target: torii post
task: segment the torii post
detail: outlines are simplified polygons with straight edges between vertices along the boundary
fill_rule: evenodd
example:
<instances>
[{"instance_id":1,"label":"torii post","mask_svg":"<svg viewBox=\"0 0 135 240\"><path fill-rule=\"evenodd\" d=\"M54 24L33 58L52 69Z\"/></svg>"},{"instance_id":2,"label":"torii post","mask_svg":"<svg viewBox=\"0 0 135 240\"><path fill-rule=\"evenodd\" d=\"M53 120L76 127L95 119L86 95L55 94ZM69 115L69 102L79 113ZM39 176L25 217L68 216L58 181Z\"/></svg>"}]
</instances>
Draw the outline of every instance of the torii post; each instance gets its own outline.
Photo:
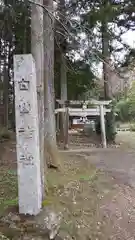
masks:
<instances>
[{"instance_id":1,"label":"torii post","mask_svg":"<svg viewBox=\"0 0 135 240\"><path fill-rule=\"evenodd\" d=\"M106 132L105 121L105 116L104 118L105 112L104 107L105 105L109 105L111 103L111 99L110 101L102 101L92 100L92 103L99 106L100 114L100 119L101 133L102 142L103 148L107 148Z\"/></svg>"},{"instance_id":2,"label":"torii post","mask_svg":"<svg viewBox=\"0 0 135 240\"><path fill-rule=\"evenodd\" d=\"M103 148L106 148L107 147L106 134L105 124L104 111L104 105L100 104L99 106L100 110L100 119L101 131L101 135Z\"/></svg>"}]
</instances>

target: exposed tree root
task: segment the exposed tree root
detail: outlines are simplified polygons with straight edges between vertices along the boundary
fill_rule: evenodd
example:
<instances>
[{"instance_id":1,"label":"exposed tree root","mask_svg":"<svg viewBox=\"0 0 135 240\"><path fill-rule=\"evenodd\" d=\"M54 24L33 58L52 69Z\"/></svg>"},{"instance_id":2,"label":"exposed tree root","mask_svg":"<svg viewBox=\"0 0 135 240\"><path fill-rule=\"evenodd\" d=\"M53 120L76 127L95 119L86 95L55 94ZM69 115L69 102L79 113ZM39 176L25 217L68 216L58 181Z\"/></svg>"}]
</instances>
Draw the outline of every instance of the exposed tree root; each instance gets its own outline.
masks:
<instances>
[{"instance_id":1,"label":"exposed tree root","mask_svg":"<svg viewBox=\"0 0 135 240\"><path fill-rule=\"evenodd\" d=\"M59 152L58 151L57 144L56 146L55 142L52 141L50 144L50 142L45 140L45 156L47 164L48 167L51 168L56 169L60 171L62 170L62 165Z\"/></svg>"}]
</instances>

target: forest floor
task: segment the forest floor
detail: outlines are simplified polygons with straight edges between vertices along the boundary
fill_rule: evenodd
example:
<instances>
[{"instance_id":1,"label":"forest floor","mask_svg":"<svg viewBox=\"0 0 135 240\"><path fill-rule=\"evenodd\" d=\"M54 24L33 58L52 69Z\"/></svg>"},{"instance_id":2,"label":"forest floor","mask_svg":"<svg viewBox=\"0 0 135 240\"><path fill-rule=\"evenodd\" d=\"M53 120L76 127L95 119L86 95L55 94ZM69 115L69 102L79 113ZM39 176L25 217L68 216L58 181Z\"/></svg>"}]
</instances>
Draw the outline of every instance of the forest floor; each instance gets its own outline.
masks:
<instances>
[{"instance_id":1,"label":"forest floor","mask_svg":"<svg viewBox=\"0 0 135 240\"><path fill-rule=\"evenodd\" d=\"M58 172L49 168L47 175L48 185L48 193L44 202L43 203L44 207L49 207L53 209L57 212L62 212L63 218L60 228L59 239L94 240L119 240L130 240L135 239L135 230L134 226L135 222L135 192L134 188L135 184L135 150L133 140L135 137L135 132L130 140L129 134L125 132L123 133L119 133L116 146L110 146L106 151L88 142L87 138L81 138L73 135L70 147L72 147L72 151L61 151L61 155L63 160L64 172ZM17 179L16 162L15 141L7 143L0 144L0 209L1 217L10 212L13 206L17 205ZM21 225L21 232L11 231L8 225L4 225L0 217L0 231L10 239L30 240L41 239L46 239L39 235L40 238L34 238L34 230L29 233L28 229L23 227L25 225Z\"/></svg>"}]
</instances>

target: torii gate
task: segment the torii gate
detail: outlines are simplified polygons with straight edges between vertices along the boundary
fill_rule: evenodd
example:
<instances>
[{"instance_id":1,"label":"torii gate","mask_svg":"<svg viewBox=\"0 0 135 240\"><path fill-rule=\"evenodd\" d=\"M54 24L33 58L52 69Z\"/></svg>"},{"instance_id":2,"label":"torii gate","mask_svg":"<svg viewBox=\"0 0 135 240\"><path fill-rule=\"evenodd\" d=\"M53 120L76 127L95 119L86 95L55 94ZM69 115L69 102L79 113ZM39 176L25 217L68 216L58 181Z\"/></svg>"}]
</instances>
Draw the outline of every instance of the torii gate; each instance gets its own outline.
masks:
<instances>
[{"instance_id":1,"label":"torii gate","mask_svg":"<svg viewBox=\"0 0 135 240\"><path fill-rule=\"evenodd\" d=\"M64 148L68 149L68 136L69 120L69 116L95 116L100 115L101 133L103 149L107 147L106 133L105 124L105 116L107 112L111 112L111 110L104 107L111 103L111 99L110 101L99 101L92 99L91 100L85 101L73 100L69 100L65 102L62 100L56 100L59 104L60 105L65 107L61 108L55 109L55 114L57 114L61 112L65 112L66 113L65 120L66 121L65 126L65 131ZM75 105L79 105L81 104L84 106L81 108L70 108L69 106ZM88 103L89 104L92 104L96 106L95 108L87 108Z\"/></svg>"}]
</instances>

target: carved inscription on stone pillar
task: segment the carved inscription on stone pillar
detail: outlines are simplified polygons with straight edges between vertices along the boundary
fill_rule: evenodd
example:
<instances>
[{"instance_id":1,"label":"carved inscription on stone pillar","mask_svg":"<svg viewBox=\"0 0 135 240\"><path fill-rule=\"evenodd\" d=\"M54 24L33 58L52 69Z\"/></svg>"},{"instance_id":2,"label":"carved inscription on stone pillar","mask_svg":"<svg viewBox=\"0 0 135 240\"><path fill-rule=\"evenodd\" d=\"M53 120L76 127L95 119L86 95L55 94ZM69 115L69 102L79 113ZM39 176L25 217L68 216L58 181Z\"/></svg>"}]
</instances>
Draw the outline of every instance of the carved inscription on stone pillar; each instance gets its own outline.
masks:
<instances>
[{"instance_id":1,"label":"carved inscription on stone pillar","mask_svg":"<svg viewBox=\"0 0 135 240\"><path fill-rule=\"evenodd\" d=\"M38 114L37 99L36 78L36 74L34 61L32 55L28 54L29 55L14 55L14 75L15 97L16 126L17 151L18 176L19 202L19 209L20 213L24 214L28 214L35 215L39 213L41 209L42 194L41 191L41 182L40 161L39 138L39 131Z\"/></svg>"}]
</instances>

